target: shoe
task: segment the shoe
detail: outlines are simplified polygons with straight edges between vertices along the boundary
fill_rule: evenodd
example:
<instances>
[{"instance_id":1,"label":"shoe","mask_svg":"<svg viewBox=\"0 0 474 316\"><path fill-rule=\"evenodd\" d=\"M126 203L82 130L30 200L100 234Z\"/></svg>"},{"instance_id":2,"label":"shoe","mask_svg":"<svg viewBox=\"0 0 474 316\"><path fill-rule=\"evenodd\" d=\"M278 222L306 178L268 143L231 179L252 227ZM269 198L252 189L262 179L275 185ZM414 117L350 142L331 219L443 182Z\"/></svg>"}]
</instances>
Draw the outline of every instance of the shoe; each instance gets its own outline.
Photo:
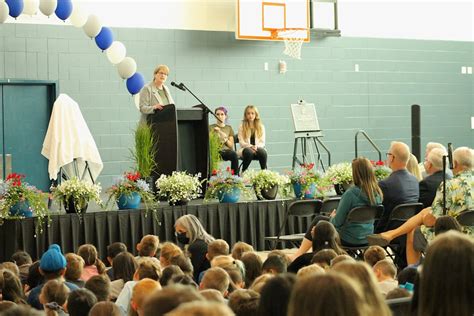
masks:
<instances>
[{"instance_id":1,"label":"shoe","mask_svg":"<svg viewBox=\"0 0 474 316\"><path fill-rule=\"evenodd\" d=\"M391 242L383 238L381 234L373 234L367 236L367 240L369 245L377 245L383 247L387 247L390 243Z\"/></svg>"}]
</instances>

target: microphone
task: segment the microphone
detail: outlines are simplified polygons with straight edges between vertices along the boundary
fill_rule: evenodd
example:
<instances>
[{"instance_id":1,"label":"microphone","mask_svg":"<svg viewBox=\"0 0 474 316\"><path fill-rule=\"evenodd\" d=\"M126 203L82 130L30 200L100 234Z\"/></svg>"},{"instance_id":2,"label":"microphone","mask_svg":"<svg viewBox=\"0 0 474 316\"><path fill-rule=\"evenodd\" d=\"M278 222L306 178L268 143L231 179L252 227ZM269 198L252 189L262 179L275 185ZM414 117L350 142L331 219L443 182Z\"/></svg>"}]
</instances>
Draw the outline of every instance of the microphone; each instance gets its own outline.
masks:
<instances>
[{"instance_id":1,"label":"microphone","mask_svg":"<svg viewBox=\"0 0 474 316\"><path fill-rule=\"evenodd\" d=\"M452 169L453 169L453 150L452 143L448 143L448 154L449 168Z\"/></svg>"},{"instance_id":2,"label":"microphone","mask_svg":"<svg viewBox=\"0 0 474 316\"><path fill-rule=\"evenodd\" d=\"M184 87L183 88L182 84L178 84L173 81L172 83L171 81L171 85L183 91L186 91Z\"/></svg>"}]
</instances>

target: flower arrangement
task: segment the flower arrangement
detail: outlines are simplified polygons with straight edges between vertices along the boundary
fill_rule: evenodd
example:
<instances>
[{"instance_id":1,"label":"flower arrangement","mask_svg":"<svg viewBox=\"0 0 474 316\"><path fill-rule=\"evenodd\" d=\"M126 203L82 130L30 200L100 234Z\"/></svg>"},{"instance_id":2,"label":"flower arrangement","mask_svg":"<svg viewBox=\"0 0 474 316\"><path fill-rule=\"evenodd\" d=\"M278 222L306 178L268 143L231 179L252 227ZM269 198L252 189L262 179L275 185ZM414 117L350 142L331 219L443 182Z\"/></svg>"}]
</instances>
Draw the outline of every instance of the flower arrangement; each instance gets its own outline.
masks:
<instances>
[{"instance_id":1,"label":"flower arrangement","mask_svg":"<svg viewBox=\"0 0 474 316\"><path fill-rule=\"evenodd\" d=\"M385 166L384 162L379 160L380 161L375 161L371 160L371 163L374 168L374 171L376 179L380 181L386 178L391 174L391 170L389 167Z\"/></svg>"},{"instance_id":2,"label":"flower arrangement","mask_svg":"<svg viewBox=\"0 0 474 316\"><path fill-rule=\"evenodd\" d=\"M76 177L71 178L73 179L66 180L62 182L57 186L52 188L52 194L55 199L60 201L60 203L65 203L65 205L72 203L75 209L79 211L79 210L84 209L89 201L93 201L102 207L103 205L100 195L101 189L100 185L88 183L88 182L80 180Z\"/></svg>"},{"instance_id":3,"label":"flower arrangement","mask_svg":"<svg viewBox=\"0 0 474 316\"><path fill-rule=\"evenodd\" d=\"M21 174L13 173L8 175L5 181L0 180L0 223L2 223L4 219L17 218L24 218L26 214L19 212L13 212L12 209L19 208L22 203L28 210L28 212L34 212L34 213L38 219L38 227L40 231L42 231L43 223L45 217L49 218L50 214L47 206L48 194L41 191L24 181L25 176Z\"/></svg>"},{"instance_id":4,"label":"flower arrangement","mask_svg":"<svg viewBox=\"0 0 474 316\"><path fill-rule=\"evenodd\" d=\"M244 182L247 182L253 185L257 196L259 199L263 199L262 192L264 190L269 190L276 186L278 186L281 195L288 196L289 194L290 186L289 188L290 181L289 177L282 175L277 172L271 171L267 169L262 170L248 170L243 174Z\"/></svg>"},{"instance_id":5,"label":"flower arrangement","mask_svg":"<svg viewBox=\"0 0 474 316\"><path fill-rule=\"evenodd\" d=\"M202 193L201 185L204 180L202 181L199 180L200 174L195 175L191 175L183 171L174 171L171 175L167 176L162 174L156 182L157 187L159 196L167 199L170 204L173 205L181 203L185 203L190 200L198 198Z\"/></svg>"},{"instance_id":6,"label":"flower arrangement","mask_svg":"<svg viewBox=\"0 0 474 316\"><path fill-rule=\"evenodd\" d=\"M130 196L134 193L138 194L145 205L146 209L148 209L150 204L155 204L155 198L149 187L148 183L141 179L141 175L138 171L136 172L126 172L114 180L114 184L109 188L107 190L109 197L106 204L108 206L111 201L118 201L121 196ZM139 200L137 205L139 205Z\"/></svg>"},{"instance_id":7,"label":"flower arrangement","mask_svg":"<svg viewBox=\"0 0 474 316\"><path fill-rule=\"evenodd\" d=\"M205 200L214 199L219 199L219 196L225 193L231 193L235 189L239 189L245 193L246 191L245 183L244 179L234 174L234 170L231 170L229 166L224 170L213 170L212 175L208 181L208 185L205 196Z\"/></svg>"},{"instance_id":8,"label":"flower arrangement","mask_svg":"<svg viewBox=\"0 0 474 316\"><path fill-rule=\"evenodd\" d=\"M330 166L324 174L323 181L328 184L348 184L352 182L352 167L351 163L347 162L343 162Z\"/></svg>"},{"instance_id":9,"label":"flower arrangement","mask_svg":"<svg viewBox=\"0 0 474 316\"><path fill-rule=\"evenodd\" d=\"M315 163L311 163L309 164L302 164L295 170L288 172L288 176L290 180L291 184L297 184L301 185L301 189L303 192L307 191L312 184L316 184L320 181L321 177L320 171L314 170Z\"/></svg>"}]
</instances>

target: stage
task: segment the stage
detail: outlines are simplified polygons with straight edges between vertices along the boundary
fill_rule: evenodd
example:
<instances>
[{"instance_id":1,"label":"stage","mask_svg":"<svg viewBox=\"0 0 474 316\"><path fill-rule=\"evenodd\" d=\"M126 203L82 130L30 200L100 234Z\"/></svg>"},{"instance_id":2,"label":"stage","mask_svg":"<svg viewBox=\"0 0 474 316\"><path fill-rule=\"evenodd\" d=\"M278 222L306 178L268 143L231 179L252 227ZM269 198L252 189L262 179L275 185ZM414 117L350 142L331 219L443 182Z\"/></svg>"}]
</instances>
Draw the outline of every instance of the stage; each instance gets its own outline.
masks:
<instances>
[{"instance_id":1,"label":"stage","mask_svg":"<svg viewBox=\"0 0 474 316\"><path fill-rule=\"evenodd\" d=\"M28 218L21 220L7 220L0 227L0 262L8 261L13 253L18 250L24 250L32 256L33 260L38 259L51 243L56 243L60 245L64 253L75 252L81 244L90 243L96 246L102 260L105 260L107 246L112 243L118 241L125 243L129 251L136 255L136 245L144 234L154 234L159 236L161 242L166 241L175 241L174 228L174 223L177 218L185 214L192 214L198 217L208 232L215 237L226 240L231 247L236 241L243 241L249 243L258 251L267 250L263 237L276 235L283 222L288 205L294 200L254 201L247 201L239 203L207 203L202 200L195 200L185 206L170 206L162 201L154 216L150 211L147 216L144 209L134 210L95 211L85 213L81 218L76 214L66 214L52 215L50 226L45 226L42 234L35 235L35 218ZM310 223L306 220L289 219L284 233L303 232Z\"/></svg>"}]
</instances>

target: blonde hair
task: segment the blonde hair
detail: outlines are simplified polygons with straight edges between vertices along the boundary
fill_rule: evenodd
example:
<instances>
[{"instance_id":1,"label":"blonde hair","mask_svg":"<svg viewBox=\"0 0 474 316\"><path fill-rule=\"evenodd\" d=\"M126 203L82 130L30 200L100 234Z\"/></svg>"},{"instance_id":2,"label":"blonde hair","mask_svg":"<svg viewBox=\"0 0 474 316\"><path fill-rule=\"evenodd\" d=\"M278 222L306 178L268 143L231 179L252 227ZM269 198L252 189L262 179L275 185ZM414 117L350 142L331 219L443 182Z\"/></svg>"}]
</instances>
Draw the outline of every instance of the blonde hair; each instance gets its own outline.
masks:
<instances>
[{"instance_id":1,"label":"blonde hair","mask_svg":"<svg viewBox=\"0 0 474 316\"><path fill-rule=\"evenodd\" d=\"M182 250L175 244L170 242L166 242L162 244L160 253L160 257L162 257L167 263L167 265L169 265L172 258L179 255L183 254ZM166 267L165 266L164 267L162 263L162 268Z\"/></svg>"},{"instance_id":2,"label":"blonde hair","mask_svg":"<svg viewBox=\"0 0 474 316\"><path fill-rule=\"evenodd\" d=\"M244 111L244 115L242 123L243 133L244 138L250 138L252 128L246 118L246 114L248 110L254 110L255 114L255 119L253 124L253 128L255 131L255 136L260 138L263 134L263 130L259 112L256 106L252 105L248 105L245 109Z\"/></svg>"},{"instance_id":3,"label":"blonde hair","mask_svg":"<svg viewBox=\"0 0 474 316\"><path fill-rule=\"evenodd\" d=\"M160 283L154 280L147 278L146 278L137 282L132 291L132 295L131 299L137 307L137 309L142 307L143 303L148 296L157 290L161 290L161 287Z\"/></svg>"},{"instance_id":4,"label":"blonde hair","mask_svg":"<svg viewBox=\"0 0 474 316\"><path fill-rule=\"evenodd\" d=\"M69 253L65 255L65 257L67 262L65 276L66 280L70 280L75 281L81 278L82 272L83 274L83 269L85 264L84 259L80 256L74 253Z\"/></svg>"},{"instance_id":5,"label":"blonde hair","mask_svg":"<svg viewBox=\"0 0 474 316\"><path fill-rule=\"evenodd\" d=\"M360 188L365 194L368 198L371 204L374 205L376 204L376 193L382 200L383 196L382 191L379 186L377 180L375 176L374 170L369 160L363 157L359 157L352 161L352 171L354 184Z\"/></svg>"},{"instance_id":6,"label":"blonde hair","mask_svg":"<svg viewBox=\"0 0 474 316\"><path fill-rule=\"evenodd\" d=\"M407 163L407 169L410 173L416 177L418 181L422 181L422 177L419 166L418 165L418 161L416 157L412 154L410 154L410 157Z\"/></svg>"},{"instance_id":7,"label":"blonde hair","mask_svg":"<svg viewBox=\"0 0 474 316\"><path fill-rule=\"evenodd\" d=\"M158 65L155 69L153 73L155 76L159 71L163 71L166 72L167 75L169 75L170 70L168 66L161 64L163 65Z\"/></svg>"},{"instance_id":8,"label":"blonde hair","mask_svg":"<svg viewBox=\"0 0 474 316\"><path fill-rule=\"evenodd\" d=\"M158 248L159 244L159 238L155 235L148 234L148 235L143 236L140 242L137 246L138 251L140 256L154 256Z\"/></svg>"},{"instance_id":9,"label":"blonde hair","mask_svg":"<svg viewBox=\"0 0 474 316\"><path fill-rule=\"evenodd\" d=\"M235 243L232 249L232 256L234 259L238 259L240 260L245 252L253 252L254 250L253 246L247 243L240 241L236 243Z\"/></svg>"},{"instance_id":10,"label":"blonde hair","mask_svg":"<svg viewBox=\"0 0 474 316\"><path fill-rule=\"evenodd\" d=\"M321 265L316 264L312 264L307 266L306 266L298 270L297 274L297 278L307 277L307 276L315 274L325 273L325 269L320 266Z\"/></svg>"},{"instance_id":11,"label":"blonde hair","mask_svg":"<svg viewBox=\"0 0 474 316\"><path fill-rule=\"evenodd\" d=\"M338 272L347 276L362 286L362 293L364 297L363 301L367 303L372 315L384 315L388 316L391 315L390 311L384 300L384 299L377 285L377 281L374 273L366 262L348 261L346 260L335 265L331 270Z\"/></svg>"}]
</instances>

